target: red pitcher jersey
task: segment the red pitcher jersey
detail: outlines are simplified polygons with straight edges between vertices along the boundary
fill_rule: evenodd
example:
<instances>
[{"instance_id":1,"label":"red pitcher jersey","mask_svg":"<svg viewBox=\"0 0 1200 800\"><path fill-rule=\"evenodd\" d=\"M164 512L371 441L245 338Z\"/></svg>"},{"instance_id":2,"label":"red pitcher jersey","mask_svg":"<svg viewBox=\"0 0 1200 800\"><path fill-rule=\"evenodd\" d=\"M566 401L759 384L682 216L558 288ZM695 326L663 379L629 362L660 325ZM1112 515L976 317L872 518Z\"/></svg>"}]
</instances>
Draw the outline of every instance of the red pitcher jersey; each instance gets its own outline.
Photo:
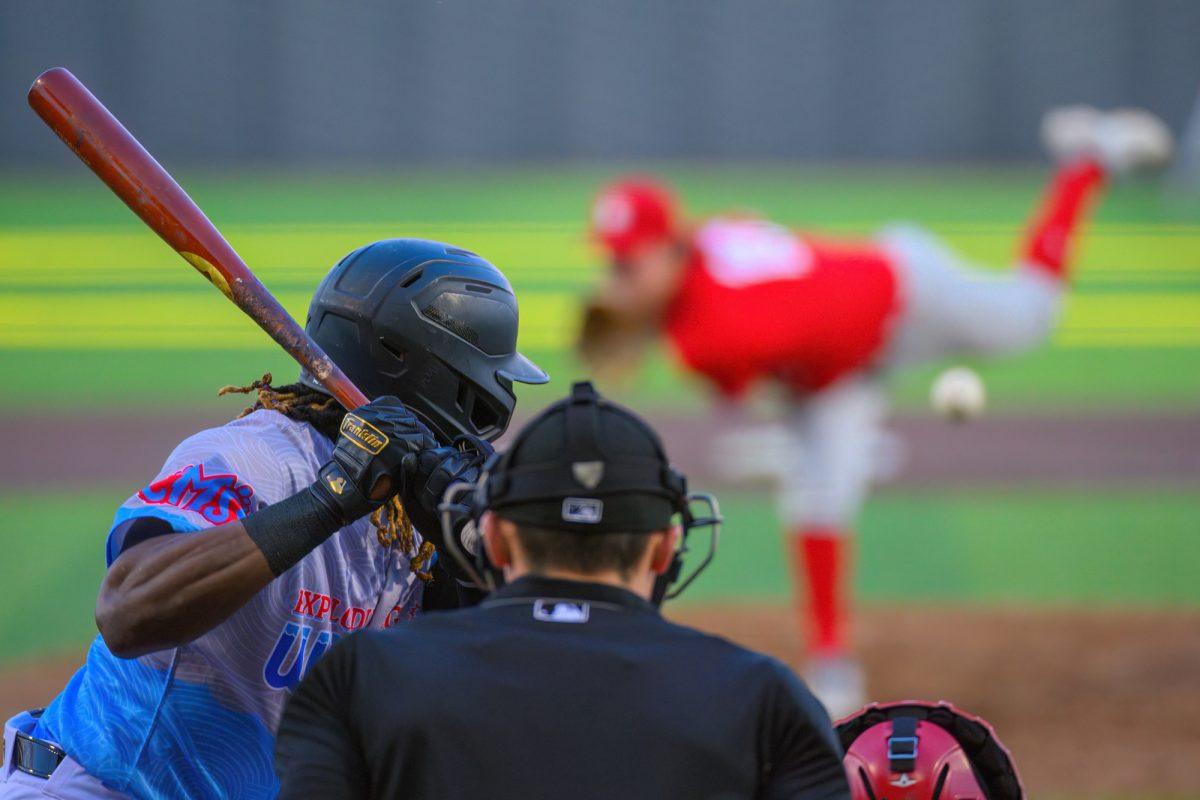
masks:
<instances>
[{"instance_id":1,"label":"red pitcher jersey","mask_svg":"<svg viewBox=\"0 0 1200 800\"><path fill-rule=\"evenodd\" d=\"M665 330L684 364L711 380L724 393L737 396L759 378L776 377L799 391L815 391L870 363L883 347L899 304L896 272L886 253L870 243L835 243L811 238L762 220L716 218L705 224L694 236L693 251L680 289L668 310Z\"/></svg>"}]
</instances>

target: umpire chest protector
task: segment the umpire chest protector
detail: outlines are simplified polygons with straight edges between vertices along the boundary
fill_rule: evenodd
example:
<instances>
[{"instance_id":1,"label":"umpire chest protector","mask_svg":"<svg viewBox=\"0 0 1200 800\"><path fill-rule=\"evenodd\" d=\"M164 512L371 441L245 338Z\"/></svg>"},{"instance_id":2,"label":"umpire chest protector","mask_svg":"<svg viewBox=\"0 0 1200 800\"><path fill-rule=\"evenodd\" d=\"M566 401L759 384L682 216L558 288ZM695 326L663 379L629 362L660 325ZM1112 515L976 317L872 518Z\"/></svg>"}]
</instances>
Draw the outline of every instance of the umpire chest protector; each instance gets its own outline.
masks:
<instances>
[{"instance_id":1,"label":"umpire chest protector","mask_svg":"<svg viewBox=\"0 0 1200 800\"><path fill-rule=\"evenodd\" d=\"M678 519L683 529L682 541L669 570L657 580L653 599L656 604L680 594L714 558L721 522L715 499L711 495L688 492L686 478L671 466L658 435L634 413L601 397L589 381L574 384L569 397L550 406L523 428L509 448L492 456L478 483L451 486L443 506L443 525L454 525L465 513L478 517L487 509L519 525L561 532L565 535L600 536L617 533L643 533L665 529ZM681 578L689 533L702 526L711 529L707 554L685 578ZM452 552L486 589L494 587L495 575L488 576L481 547L474 561L461 551ZM703 509L699 515L692 511L697 504Z\"/></svg>"}]
</instances>

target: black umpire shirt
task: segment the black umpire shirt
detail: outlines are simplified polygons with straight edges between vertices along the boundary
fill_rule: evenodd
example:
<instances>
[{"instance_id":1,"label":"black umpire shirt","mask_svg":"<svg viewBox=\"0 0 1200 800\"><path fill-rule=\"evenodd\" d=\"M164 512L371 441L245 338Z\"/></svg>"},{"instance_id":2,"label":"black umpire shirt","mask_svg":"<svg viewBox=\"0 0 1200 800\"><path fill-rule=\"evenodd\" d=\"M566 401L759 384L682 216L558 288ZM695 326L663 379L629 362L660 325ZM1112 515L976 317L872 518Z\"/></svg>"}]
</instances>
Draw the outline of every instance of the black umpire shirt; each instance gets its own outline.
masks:
<instances>
[{"instance_id":1,"label":"black umpire shirt","mask_svg":"<svg viewBox=\"0 0 1200 800\"><path fill-rule=\"evenodd\" d=\"M651 604L631 592L604 585L527 576L497 591L475 608L431 614L388 630L356 633L336 643L299 686L284 712L275 751L282 798L546 799L685 800L708 798L849 798L839 746L824 708L783 663L663 619Z\"/></svg>"}]
</instances>

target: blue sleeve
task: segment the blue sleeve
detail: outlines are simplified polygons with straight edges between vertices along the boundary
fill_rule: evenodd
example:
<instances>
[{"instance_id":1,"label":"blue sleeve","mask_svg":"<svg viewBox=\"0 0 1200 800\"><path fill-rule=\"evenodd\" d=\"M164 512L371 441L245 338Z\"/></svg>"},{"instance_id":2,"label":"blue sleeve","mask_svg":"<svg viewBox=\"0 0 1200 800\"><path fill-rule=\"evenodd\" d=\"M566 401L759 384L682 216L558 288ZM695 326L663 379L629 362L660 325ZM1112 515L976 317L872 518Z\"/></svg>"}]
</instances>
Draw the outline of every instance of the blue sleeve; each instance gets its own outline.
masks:
<instances>
[{"instance_id":1,"label":"blue sleeve","mask_svg":"<svg viewBox=\"0 0 1200 800\"><path fill-rule=\"evenodd\" d=\"M183 516L158 507L134 507L122 506L116 513L106 541L106 566L111 566L117 557L127 548L160 533L186 533L201 530L200 526ZM143 534L146 529L136 524L145 520L159 520L166 526L148 535Z\"/></svg>"}]
</instances>

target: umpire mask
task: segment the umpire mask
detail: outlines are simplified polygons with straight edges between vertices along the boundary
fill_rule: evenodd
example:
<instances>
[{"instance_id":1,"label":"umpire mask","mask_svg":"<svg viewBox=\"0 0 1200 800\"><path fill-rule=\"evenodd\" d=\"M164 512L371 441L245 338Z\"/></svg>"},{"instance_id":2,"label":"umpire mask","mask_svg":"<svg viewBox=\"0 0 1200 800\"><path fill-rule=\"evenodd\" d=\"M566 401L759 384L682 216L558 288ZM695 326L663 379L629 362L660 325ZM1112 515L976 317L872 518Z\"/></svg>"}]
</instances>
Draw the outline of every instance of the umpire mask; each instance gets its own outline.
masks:
<instances>
[{"instance_id":1,"label":"umpire mask","mask_svg":"<svg viewBox=\"0 0 1200 800\"><path fill-rule=\"evenodd\" d=\"M617 533L644 533L668 528L677 517L684 532L669 569L657 578L651 600L657 605L680 594L712 562L722 521L715 498L708 494L688 493L685 476L671 467L659 437L648 424L632 412L601 397L589 382L574 383L569 397L550 406L523 427L507 449L494 455L475 484L460 483L449 487L440 508L447 547L481 589L491 591L499 580L496 571L488 568L483 547L477 540L463 548L454 534L468 517L476 523L487 509L515 523L571 535L600 536ZM699 528L709 529L708 548L700 562L684 577L683 562L691 532Z\"/></svg>"}]
</instances>

